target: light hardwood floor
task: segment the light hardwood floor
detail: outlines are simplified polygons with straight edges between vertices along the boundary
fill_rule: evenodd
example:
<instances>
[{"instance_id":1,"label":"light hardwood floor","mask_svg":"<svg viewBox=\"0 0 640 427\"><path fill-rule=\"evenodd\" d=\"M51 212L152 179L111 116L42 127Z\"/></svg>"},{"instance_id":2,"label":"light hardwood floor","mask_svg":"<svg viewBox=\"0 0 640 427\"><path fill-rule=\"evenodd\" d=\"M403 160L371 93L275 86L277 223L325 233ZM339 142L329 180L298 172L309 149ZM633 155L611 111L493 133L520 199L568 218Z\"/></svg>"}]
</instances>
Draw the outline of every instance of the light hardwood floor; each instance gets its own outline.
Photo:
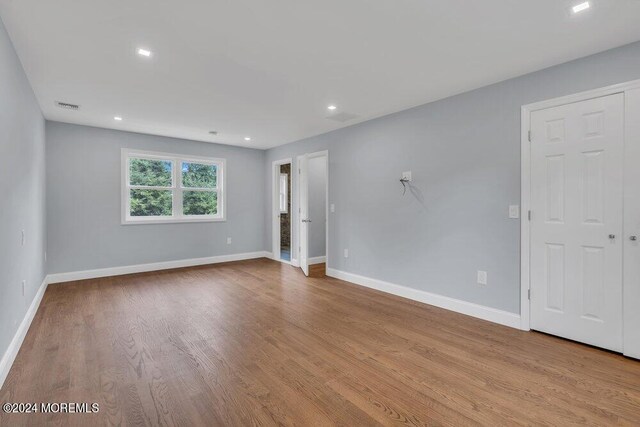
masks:
<instances>
[{"instance_id":1,"label":"light hardwood floor","mask_svg":"<svg viewBox=\"0 0 640 427\"><path fill-rule=\"evenodd\" d=\"M318 278L322 278L326 276L326 263L321 263L317 264L314 264L309 266L309 277Z\"/></svg>"},{"instance_id":2,"label":"light hardwood floor","mask_svg":"<svg viewBox=\"0 0 640 427\"><path fill-rule=\"evenodd\" d=\"M0 415L0 425L203 425L341 425L350 426L389 425L640 425L640 362L587 346L534 332L527 333L395 297L330 278L305 278L297 268L264 259L209 266L50 285L13 367L0 394L0 402L98 402L100 413L77 415Z\"/></svg>"}]
</instances>

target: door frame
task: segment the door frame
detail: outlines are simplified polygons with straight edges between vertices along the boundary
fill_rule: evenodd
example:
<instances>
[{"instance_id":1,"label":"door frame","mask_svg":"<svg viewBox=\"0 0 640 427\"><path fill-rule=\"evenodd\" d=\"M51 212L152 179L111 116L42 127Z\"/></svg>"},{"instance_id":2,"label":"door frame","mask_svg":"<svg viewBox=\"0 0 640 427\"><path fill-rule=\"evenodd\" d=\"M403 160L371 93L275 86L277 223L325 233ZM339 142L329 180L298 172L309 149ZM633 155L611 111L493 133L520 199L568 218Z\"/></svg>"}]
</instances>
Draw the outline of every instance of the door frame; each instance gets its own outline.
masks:
<instances>
[{"instance_id":1,"label":"door frame","mask_svg":"<svg viewBox=\"0 0 640 427\"><path fill-rule=\"evenodd\" d=\"M530 247L531 241L529 212L531 208L531 182L530 133L530 117L532 112L619 93L623 93L625 97L624 136L625 172L623 185L627 190L627 183L633 179L630 175L633 169L628 170L631 165L628 154L633 151L632 155L638 155L640 150L630 143L634 140L636 145L640 145L640 126L634 125L630 119L629 111L640 111L640 90L640 80L627 82L525 105L521 107L521 226L520 234L521 240L521 265L520 310L521 324L520 329L530 331L530 302L529 298L530 284ZM624 354L640 358L640 334L631 332L631 328L624 327L633 323L631 310L623 309L623 341ZM632 289L633 281L640 282L640 277L631 277L623 271L623 307L630 307L631 301L626 300L631 297L635 297L640 304L640 292ZM625 195L624 220L625 225L628 214L626 197ZM623 230L624 242L628 245L627 231ZM627 344L633 342L628 354ZM637 90L632 94L628 93L632 90ZM639 273L635 271L634 276ZM629 247L625 246L623 250Z\"/></svg>"},{"instance_id":2,"label":"door frame","mask_svg":"<svg viewBox=\"0 0 640 427\"><path fill-rule=\"evenodd\" d=\"M297 265L297 261L294 257L293 244L293 198L294 166L292 157L278 160L272 162L272 247L273 259L286 264ZM291 260L287 261L280 258L280 237L279 196L279 187L280 165L291 164L291 186L290 190L291 194L291 210L289 214L291 218L290 223L290 240Z\"/></svg>"},{"instance_id":3,"label":"door frame","mask_svg":"<svg viewBox=\"0 0 640 427\"><path fill-rule=\"evenodd\" d=\"M324 150L315 152L302 154L297 156L296 161L299 168L301 158L307 156L308 159L316 157L326 157L326 177L325 200L326 219L325 230L325 262L328 267L329 259L329 229L330 225L329 208L329 189L330 185L329 166L329 150ZM300 170L298 168L297 181L298 185L296 186L297 214L297 236L296 242L297 244L296 253L300 258L299 247L301 232L300 204L301 196L300 192L299 177Z\"/></svg>"}]
</instances>

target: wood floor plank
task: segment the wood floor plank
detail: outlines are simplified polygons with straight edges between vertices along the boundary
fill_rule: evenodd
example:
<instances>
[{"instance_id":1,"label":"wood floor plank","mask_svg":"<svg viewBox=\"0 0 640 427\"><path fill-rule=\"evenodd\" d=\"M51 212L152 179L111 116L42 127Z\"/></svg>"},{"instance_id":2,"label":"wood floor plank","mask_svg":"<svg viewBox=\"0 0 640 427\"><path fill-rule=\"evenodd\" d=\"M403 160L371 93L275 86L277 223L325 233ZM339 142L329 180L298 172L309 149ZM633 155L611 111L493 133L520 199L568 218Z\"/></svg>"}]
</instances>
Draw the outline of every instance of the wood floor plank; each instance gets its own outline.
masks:
<instances>
[{"instance_id":1,"label":"wood floor plank","mask_svg":"<svg viewBox=\"0 0 640 427\"><path fill-rule=\"evenodd\" d=\"M97 402L101 410L95 414L0 414L0 425L165 425L170 426L261 425L453 425L640 425L640 362L610 352L539 333L519 331L319 275L307 278L298 269L278 262L263 259L50 285L0 394L0 402Z\"/></svg>"}]
</instances>

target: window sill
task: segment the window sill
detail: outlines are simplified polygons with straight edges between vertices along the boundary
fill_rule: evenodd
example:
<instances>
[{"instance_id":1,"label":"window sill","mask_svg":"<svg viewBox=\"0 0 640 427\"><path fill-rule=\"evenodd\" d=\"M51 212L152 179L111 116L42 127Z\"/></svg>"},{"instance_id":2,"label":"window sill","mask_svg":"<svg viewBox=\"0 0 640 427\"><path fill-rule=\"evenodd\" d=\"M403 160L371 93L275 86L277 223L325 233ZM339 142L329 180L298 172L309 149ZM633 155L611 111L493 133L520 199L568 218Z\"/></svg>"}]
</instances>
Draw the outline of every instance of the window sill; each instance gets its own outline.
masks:
<instances>
[{"instance_id":1,"label":"window sill","mask_svg":"<svg viewBox=\"0 0 640 427\"><path fill-rule=\"evenodd\" d=\"M224 218L168 218L164 219L126 219L121 221L121 225L141 225L160 224L183 223L196 223L219 222L224 222L227 220Z\"/></svg>"}]
</instances>

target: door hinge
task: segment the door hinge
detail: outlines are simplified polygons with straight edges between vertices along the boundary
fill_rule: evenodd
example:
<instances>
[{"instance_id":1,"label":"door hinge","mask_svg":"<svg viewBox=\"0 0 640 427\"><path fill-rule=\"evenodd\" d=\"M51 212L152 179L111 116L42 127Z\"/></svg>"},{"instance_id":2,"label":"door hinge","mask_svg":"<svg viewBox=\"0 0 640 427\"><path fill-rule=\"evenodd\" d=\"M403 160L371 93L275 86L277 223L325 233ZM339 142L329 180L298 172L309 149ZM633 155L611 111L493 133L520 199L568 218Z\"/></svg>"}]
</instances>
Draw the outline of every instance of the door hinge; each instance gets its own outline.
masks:
<instances>
[{"instance_id":1,"label":"door hinge","mask_svg":"<svg viewBox=\"0 0 640 427\"><path fill-rule=\"evenodd\" d=\"M528 132L528 141L531 142L532 140L532 133L530 129Z\"/></svg>"},{"instance_id":2,"label":"door hinge","mask_svg":"<svg viewBox=\"0 0 640 427\"><path fill-rule=\"evenodd\" d=\"M528 300L531 300L531 289L528 289Z\"/></svg>"},{"instance_id":3,"label":"door hinge","mask_svg":"<svg viewBox=\"0 0 640 427\"><path fill-rule=\"evenodd\" d=\"M531 221L532 217L532 212L530 209L528 212L528 220Z\"/></svg>"}]
</instances>

